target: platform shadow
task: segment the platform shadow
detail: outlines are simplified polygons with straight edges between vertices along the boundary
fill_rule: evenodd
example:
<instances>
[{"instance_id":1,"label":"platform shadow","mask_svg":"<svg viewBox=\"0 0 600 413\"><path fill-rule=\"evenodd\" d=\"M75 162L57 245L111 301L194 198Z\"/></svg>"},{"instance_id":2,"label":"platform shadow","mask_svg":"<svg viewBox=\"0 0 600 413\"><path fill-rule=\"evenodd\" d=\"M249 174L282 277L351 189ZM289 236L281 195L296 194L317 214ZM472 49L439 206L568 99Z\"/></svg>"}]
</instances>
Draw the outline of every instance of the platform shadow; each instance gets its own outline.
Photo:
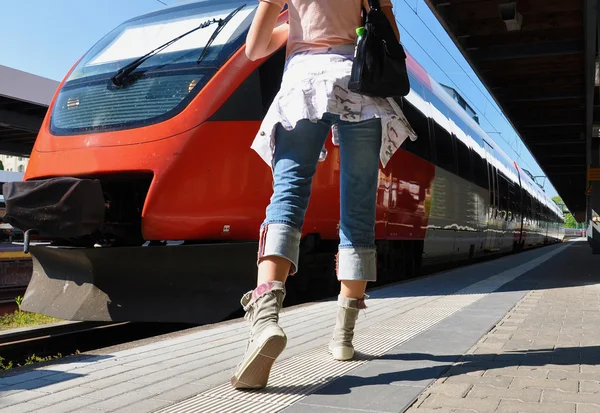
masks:
<instances>
[{"instance_id":1,"label":"platform shadow","mask_svg":"<svg viewBox=\"0 0 600 413\"><path fill-rule=\"evenodd\" d=\"M553 349L543 349L502 353L458 355L435 355L423 353L389 354L376 359L388 363L388 369L393 371L376 374L369 374L369 370L384 370L380 367L376 369L366 368L359 374L347 375L327 385L314 394L338 395L349 394L353 388L364 386L383 385L422 385L426 388L427 382L446 377L465 375L478 372L476 376L485 371L512 368L523 368L542 369L549 364L553 365L552 370L560 369L555 366L569 366L578 364L587 365L598 365L600 361L600 346L589 346L587 347L565 347ZM410 364L419 364L423 366L411 368ZM511 376L508 371L499 375Z\"/></svg>"},{"instance_id":2,"label":"platform shadow","mask_svg":"<svg viewBox=\"0 0 600 413\"><path fill-rule=\"evenodd\" d=\"M60 364L60 358L50 363L44 363L44 366L50 366L50 368L42 370L37 366L32 365L5 371L0 377L0 401L3 395L10 394L16 390L38 390L43 391L44 388L49 386L67 382L77 378L84 377L89 374L78 372L76 370L70 371L52 370L51 366L54 364ZM106 355L82 355L69 360L70 363L89 363L90 365L96 362L112 358L112 356Z\"/></svg>"},{"instance_id":3,"label":"platform shadow","mask_svg":"<svg viewBox=\"0 0 600 413\"><path fill-rule=\"evenodd\" d=\"M590 365L600 365L600 346L590 346L586 347L566 347L554 349L544 349L497 354L437 355L422 353L389 354L375 359L370 363L363 365L341 377L329 377L304 385L268 386L266 392L273 394L286 394L343 395L350 394L353 389L366 386L391 385L418 387L426 388L429 383L440 378L464 375L491 370L522 367L543 369L547 364L552 364L555 371L559 365L569 366L577 364ZM503 374L510 377L510 371Z\"/></svg>"},{"instance_id":4,"label":"platform shadow","mask_svg":"<svg viewBox=\"0 0 600 413\"><path fill-rule=\"evenodd\" d=\"M399 284L396 289L389 286L383 286L371 291L369 295L373 298L399 298L421 296L442 296L453 293L492 276L511 270L528 263L560 247L562 243L554 246L536 248L516 254L508 255L503 260L492 259L468 265L463 264L457 268L450 269L444 272L421 278L406 280L407 284ZM573 241L569 247L544 262L490 293L495 293L571 287L600 284L600 271L591 271L590 268L600 268L600 255L593 255L587 241ZM569 278L563 275L569 273ZM577 266L572 265L576 262Z\"/></svg>"}]
</instances>

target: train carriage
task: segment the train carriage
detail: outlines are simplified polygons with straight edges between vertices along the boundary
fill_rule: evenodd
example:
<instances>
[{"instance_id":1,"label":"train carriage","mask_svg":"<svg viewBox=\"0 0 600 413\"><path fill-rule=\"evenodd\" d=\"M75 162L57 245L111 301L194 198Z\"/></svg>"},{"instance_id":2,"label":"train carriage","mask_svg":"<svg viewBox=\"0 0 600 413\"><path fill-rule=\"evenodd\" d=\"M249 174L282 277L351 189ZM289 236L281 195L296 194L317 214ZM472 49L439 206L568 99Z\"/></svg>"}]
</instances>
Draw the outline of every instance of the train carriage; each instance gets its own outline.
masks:
<instances>
[{"instance_id":1,"label":"train carriage","mask_svg":"<svg viewBox=\"0 0 600 413\"><path fill-rule=\"evenodd\" d=\"M236 0L209 0L178 5L126 21L102 39L71 69L58 89L37 138L23 183L12 183L8 192L21 196L7 197L8 219L38 233L39 242L30 245L35 268L22 308L70 320L120 320L212 323L237 313L240 296L255 283L257 238L272 189L270 170L249 147L279 86L284 67L285 45L269 57L253 63L245 57L244 41L257 5ZM385 168L380 168L376 229L380 283L397 281L417 275L422 267L461 262L562 241L563 214L534 181L485 134L476 121L410 55L407 60L412 92L398 101L419 137L415 142L407 140ZM299 273L289 281L289 304L336 294L334 257L338 240L339 206L339 151L328 139L326 157L318 166L303 232ZM54 208L55 214L46 216L50 222L36 223L16 213L34 205ZM75 223L83 216L86 226L67 227L58 223ZM285 23L287 11L283 11L278 24Z\"/></svg>"}]
</instances>

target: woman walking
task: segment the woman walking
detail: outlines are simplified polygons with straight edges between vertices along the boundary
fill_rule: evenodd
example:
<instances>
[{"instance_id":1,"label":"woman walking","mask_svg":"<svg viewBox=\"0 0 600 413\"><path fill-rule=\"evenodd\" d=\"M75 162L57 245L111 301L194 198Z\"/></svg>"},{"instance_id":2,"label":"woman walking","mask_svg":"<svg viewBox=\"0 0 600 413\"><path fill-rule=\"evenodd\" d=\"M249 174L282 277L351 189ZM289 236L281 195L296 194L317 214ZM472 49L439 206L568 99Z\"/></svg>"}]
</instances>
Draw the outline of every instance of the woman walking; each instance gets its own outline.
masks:
<instances>
[{"instance_id":1,"label":"woman walking","mask_svg":"<svg viewBox=\"0 0 600 413\"><path fill-rule=\"evenodd\" d=\"M336 360L353 359L354 351L352 343L355 323L360 309L365 308L365 293L367 282L376 280L375 213L380 159L384 166L406 138L416 139L414 132L393 100L366 97L348 90L357 30L362 24L361 9L368 1L358 0L261 0L247 37L246 54L250 59L256 60L271 54L287 39L287 59L281 87L263 122L252 147L273 170L274 192L266 211L266 218L260 230L257 287L243 296L241 302L251 325L251 332L246 352L231 381L235 388L254 389L266 386L272 365L287 345L286 335L278 324L279 312L285 297L285 284L287 277L297 272L301 232L311 192L312 180L330 130L340 149L340 240L336 269L341 288L338 300L337 319L329 349ZM381 0L381 9L390 22L399 41L391 0ZM274 26L286 2L289 10L289 25Z\"/></svg>"}]
</instances>

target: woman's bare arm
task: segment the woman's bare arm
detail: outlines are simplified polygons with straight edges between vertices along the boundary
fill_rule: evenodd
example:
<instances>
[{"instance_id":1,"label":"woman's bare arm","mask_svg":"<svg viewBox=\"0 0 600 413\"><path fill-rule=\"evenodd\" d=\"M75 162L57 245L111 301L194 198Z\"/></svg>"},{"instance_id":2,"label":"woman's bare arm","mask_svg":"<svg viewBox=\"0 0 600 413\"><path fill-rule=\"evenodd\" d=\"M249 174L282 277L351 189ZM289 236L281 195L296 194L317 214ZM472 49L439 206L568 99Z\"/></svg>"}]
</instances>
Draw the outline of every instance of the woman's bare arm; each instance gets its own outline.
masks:
<instances>
[{"instance_id":1,"label":"woman's bare arm","mask_svg":"<svg viewBox=\"0 0 600 413\"><path fill-rule=\"evenodd\" d=\"M289 26L285 24L275 28L275 25L281 12L281 7L271 3L261 1L259 5L248 34L246 42L246 54L249 59L253 61L260 59L273 53L284 42L288 35L288 30Z\"/></svg>"}]
</instances>

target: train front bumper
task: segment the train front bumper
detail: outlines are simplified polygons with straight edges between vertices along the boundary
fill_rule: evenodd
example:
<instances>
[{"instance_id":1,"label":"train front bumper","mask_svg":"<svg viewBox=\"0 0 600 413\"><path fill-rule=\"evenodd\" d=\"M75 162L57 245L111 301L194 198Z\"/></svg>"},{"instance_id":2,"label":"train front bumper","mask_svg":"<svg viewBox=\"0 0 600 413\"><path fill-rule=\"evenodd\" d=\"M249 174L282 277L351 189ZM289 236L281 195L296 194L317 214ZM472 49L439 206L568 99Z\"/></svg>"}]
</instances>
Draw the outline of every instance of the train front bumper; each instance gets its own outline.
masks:
<instances>
[{"instance_id":1,"label":"train front bumper","mask_svg":"<svg viewBox=\"0 0 600 413\"><path fill-rule=\"evenodd\" d=\"M88 248L59 248L43 246L32 246L33 274L24 298L22 309L67 320L104 321L176 322L199 324L215 323L232 316L241 310L239 302L242 295L255 286L257 242L194 245Z\"/></svg>"}]
</instances>

